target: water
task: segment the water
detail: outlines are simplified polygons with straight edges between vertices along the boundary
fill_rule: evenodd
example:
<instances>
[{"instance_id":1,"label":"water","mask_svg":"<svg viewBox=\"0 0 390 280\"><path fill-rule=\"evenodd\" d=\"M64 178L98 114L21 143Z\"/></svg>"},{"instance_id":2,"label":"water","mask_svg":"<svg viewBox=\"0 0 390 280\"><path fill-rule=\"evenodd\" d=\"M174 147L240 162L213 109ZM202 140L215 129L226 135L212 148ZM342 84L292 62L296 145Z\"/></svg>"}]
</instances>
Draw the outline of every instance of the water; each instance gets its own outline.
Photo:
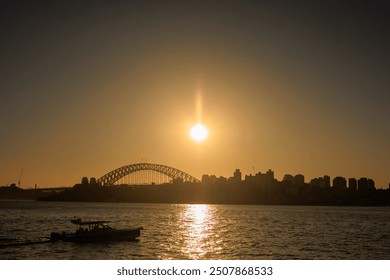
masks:
<instances>
[{"instance_id":1,"label":"water","mask_svg":"<svg viewBox=\"0 0 390 280\"><path fill-rule=\"evenodd\" d=\"M390 208L336 207L292 206L209 205L171 204L70 203L64 202L7 201L0 201L0 245L12 242L23 242L27 240L40 240L49 236L52 231L75 231L74 226L68 221L75 216L87 219L101 219L113 221L112 226L119 228L144 226L139 242L122 242L102 244L75 244L62 242L0 247L0 259L87 259L96 260L109 259L113 260L126 259L213 259L376 259L390 259Z\"/></svg>"}]
</instances>

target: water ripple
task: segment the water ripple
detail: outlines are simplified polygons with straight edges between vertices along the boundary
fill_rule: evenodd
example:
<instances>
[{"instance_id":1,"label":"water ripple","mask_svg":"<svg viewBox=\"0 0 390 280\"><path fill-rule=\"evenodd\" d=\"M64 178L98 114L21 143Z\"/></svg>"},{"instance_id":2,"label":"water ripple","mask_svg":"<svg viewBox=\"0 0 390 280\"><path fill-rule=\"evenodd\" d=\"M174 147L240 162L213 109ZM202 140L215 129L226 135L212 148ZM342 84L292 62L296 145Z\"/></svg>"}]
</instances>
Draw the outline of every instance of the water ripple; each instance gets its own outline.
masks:
<instances>
[{"instance_id":1,"label":"water ripple","mask_svg":"<svg viewBox=\"0 0 390 280\"><path fill-rule=\"evenodd\" d=\"M103 244L85 244L53 243L14 247L0 248L0 259L386 259L390 258L389 224L390 212L388 208L271 206L215 205L126 204L42 202L7 202L0 202L2 231L1 244L13 240L32 240L50 236L50 231L74 231L74 226L68 221L76 215L86 219L103 219L112 220L114 226L119 228L141 226L145 228L139 242L131 242Z\"/></svg>"}]
</instances>

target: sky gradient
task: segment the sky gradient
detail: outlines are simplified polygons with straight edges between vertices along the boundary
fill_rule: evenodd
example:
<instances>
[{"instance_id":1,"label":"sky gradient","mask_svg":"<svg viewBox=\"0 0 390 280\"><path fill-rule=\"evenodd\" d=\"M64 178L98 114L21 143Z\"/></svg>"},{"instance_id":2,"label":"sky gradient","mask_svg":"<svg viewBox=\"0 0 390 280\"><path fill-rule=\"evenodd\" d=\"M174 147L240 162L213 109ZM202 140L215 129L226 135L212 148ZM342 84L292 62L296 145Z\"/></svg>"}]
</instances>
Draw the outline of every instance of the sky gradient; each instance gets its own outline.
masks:
<instances>
[{"instance_id":1,"label":"sky gradient","mask_svg":"<svg viewBox=\"0 0 390 280\"><path fill-rule=\"evenodd\" d=\"M75 185L84 176L97 178L120 166L145 161L172 166L199 178L205 174L229 177L237 167L245 174L273 169L278 180L285 174L304 174L306 182L323 175L374 179L377 187L388 187L390 180L390 69L390 8L387 1L213 1L130 1L17 1L0 1L0 132L0 185L16 184L23 168L22 187L54 187ZM209 138L200 144L188 137L189 128L200 119L209 131Z\"/></svg>"}]
</instances>

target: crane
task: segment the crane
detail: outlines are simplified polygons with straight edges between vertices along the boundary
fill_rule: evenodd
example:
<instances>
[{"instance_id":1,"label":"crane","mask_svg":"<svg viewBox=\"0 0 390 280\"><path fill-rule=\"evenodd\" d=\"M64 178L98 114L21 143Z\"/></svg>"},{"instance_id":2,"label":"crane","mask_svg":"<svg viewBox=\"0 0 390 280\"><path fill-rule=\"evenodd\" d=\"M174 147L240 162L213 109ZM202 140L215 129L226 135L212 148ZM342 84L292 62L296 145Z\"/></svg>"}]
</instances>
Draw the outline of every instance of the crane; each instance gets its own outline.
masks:
<instances>
[{"instance_id":1,"label":"crane","mask_svg":"<svg viewBox=\"0 0 390 280\"><path fill-rule=\"evenodd\" d=\"M22 168L20 176L18 181L18 185L20 188L21 184L21 181L23 173L23 168Z\"/></svg>"}]
</instances>

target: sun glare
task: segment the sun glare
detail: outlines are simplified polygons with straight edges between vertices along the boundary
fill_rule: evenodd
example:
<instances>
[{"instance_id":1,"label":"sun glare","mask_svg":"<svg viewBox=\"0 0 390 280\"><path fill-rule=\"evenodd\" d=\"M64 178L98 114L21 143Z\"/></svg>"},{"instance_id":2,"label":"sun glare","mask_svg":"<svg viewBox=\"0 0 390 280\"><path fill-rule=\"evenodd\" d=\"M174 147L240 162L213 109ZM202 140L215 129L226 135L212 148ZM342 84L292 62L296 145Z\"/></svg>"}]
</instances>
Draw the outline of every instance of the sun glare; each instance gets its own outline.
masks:
<instances>
[{"instance_id":1,"label":"sun glare","mask_svg":"<svg viewBox=\"0 0 390 280\"><path fill-rule=\"evenodd\" d=\"M191 128L190 133L189 133L192 139L198 142L202 142L203 141L207 138L208 134L208 131L206 127L199 123L197 124Z\"/></svg>"}]
</instances>

